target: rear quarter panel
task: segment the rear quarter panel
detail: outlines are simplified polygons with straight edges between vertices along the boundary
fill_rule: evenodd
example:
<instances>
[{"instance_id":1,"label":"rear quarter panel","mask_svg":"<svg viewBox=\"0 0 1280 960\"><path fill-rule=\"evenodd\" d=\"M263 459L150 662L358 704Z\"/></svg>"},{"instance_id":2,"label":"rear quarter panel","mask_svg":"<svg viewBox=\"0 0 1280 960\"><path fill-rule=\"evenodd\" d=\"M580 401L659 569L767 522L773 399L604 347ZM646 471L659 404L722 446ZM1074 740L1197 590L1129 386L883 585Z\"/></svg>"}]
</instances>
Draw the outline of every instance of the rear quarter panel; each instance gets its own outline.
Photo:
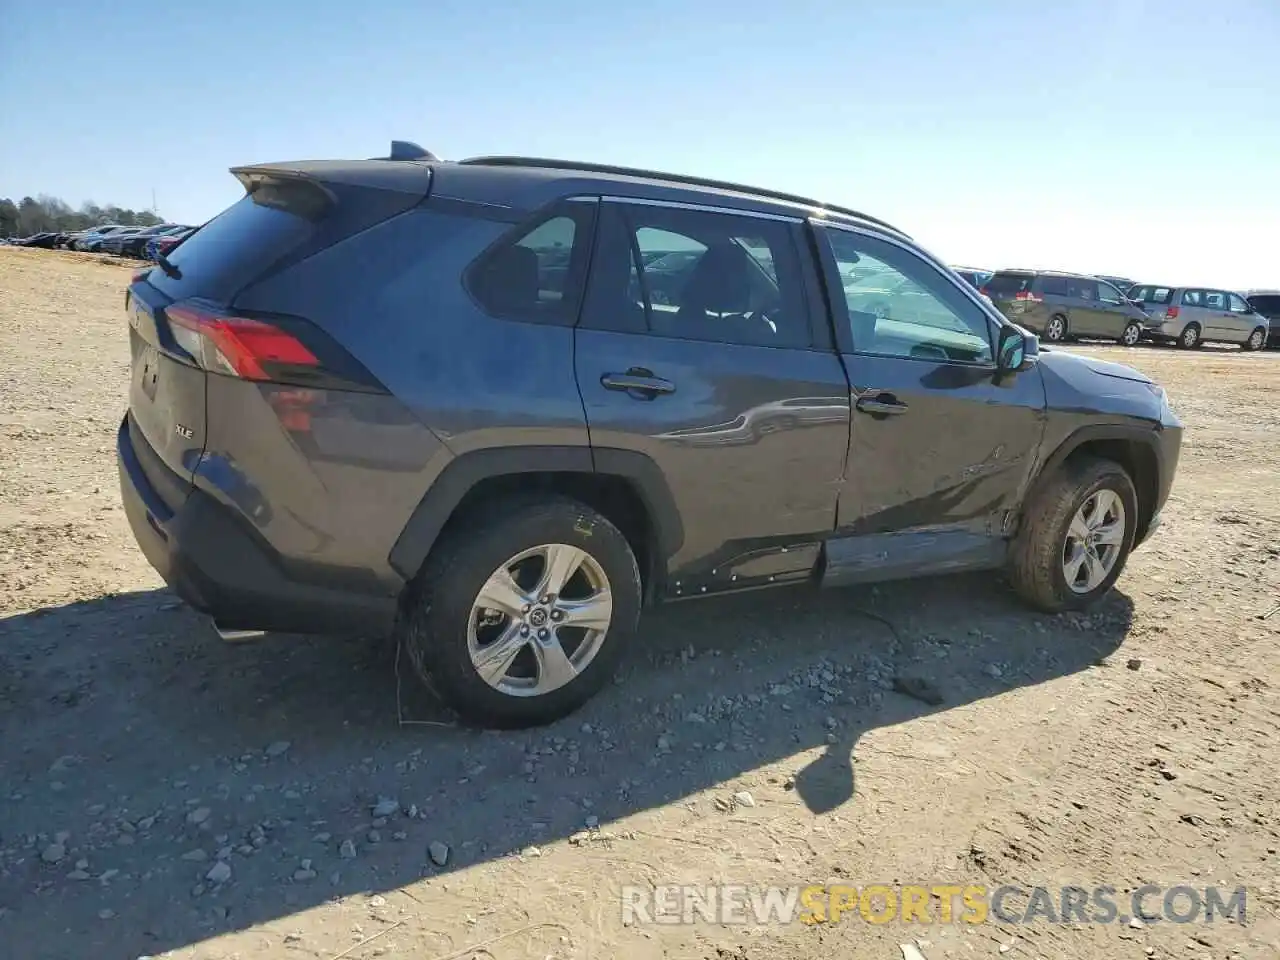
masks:
<instances>
[{"instance_id":1,"label":"rear quarter panel","mask_svg":"<svg viewBox=\"0 0 1280 960\"><path fill-rule=\"evenodd\" d=\"M333 398L333 420L325 425L332 455L322 459L300 450L298 457L234 438L231 432L238 417L226 419L225 449L235 445L239 462L256 477L275 477L272 502L306 505L305 520L283 545L292 554L324 555L376 569L388 581L397 577L387 559L410 514L454 456L493 447L550 446L589 448L585 416L573 369L573 328L496 319L481 310L462 285L463 269L509 225L417 208L336 245L243 292L236 300L238 309L284 312L307 317L329 333L386 386L391 396L379 405ZM244 416L256 416L263 429L277 429L264 418L259 399L243 396ZM211 425L218 402L210 395Z\"/></svg>"}]
</instances>

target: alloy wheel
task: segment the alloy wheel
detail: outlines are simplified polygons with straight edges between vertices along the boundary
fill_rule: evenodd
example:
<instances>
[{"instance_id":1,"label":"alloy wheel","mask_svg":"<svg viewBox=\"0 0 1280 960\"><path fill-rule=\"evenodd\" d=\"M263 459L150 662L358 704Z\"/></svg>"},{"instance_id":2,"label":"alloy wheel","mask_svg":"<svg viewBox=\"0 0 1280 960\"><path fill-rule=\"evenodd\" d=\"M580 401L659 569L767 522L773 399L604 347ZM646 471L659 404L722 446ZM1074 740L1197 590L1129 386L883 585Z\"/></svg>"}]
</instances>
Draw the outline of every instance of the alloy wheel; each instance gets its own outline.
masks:
<instances>
[{"instance_id":1,"label":"alloy wheel","mask_svg":"<svg viewBox=\"0 0 1280 960\"><path fill-rule=\"evenodd\" d=\"M1183 331L1182 340L1184 346L1190 348L1197 345L1199 338L1199 332L1197 328L1193 326L1189 326Z\"/></svg>"},{"instance_id":2,"label":"alloy wheel","mask_svg":"<svg viewBox=\"0 0 1280 960\"><path fill-rule=\"evenodd\" d=\"M1141 336L1141 328L1135 324L1131 324L1125 328L1122 334L1122 342L1128 346L1133 346L1137 344Z\"/></svg>"},{"instance_id":3,"label":"alloy wheel","mask_svg":"<svg viewBox=\"0 0 1280 960\"><path fill-rule=\"evenodd\" d=\"M1066 583L1073 592L1080 594L1090 593L1101 585L1115 567L1123 548L1126 531L1126 514L1122 498L1111 489L1103 488L1090 495L1078 509L1068 528L1063 549L1062 567Z\"/></svg>"},{"instance_id":4,"label":"alloy wheel","mask_svg":"<svg viewBox=\"0 0 1280 960\"><path fill-rule=\"evenodd\" d=\"M1054 317L1050 319L1046 328L1046 338L1051 341L1058 341L1063 338L1065 330L1065 325L1063 321L1060 317Z\"/></svg>"},{"instance_id":5,"label":"alloy wheel","mask_svg":"<svg viewBox=\"0 0 1280 960\"><path fill-rule=\"evenodd\" d=\"M521 552L499 566L480 589L467 620L467 643L472 665L486 683L505 694L521 697L542 696L567 685L586 669L602 648L612 619L613 603L608 579L599 563L584 550L567 544L544 544Z\"/></svg>"},{"instance_id":6,"label":"alloy wheel","mask_svg":"<svg viewBox=\"0 0 1280 960\"><path fill-rule=\"evenodd\" d=\"M1261 349L1264 339L1264 335L1262 329L1255 329L1252 333L1248 341L1248 347L1252 350L1257 350Z\"/></svg>"}]
</instances>

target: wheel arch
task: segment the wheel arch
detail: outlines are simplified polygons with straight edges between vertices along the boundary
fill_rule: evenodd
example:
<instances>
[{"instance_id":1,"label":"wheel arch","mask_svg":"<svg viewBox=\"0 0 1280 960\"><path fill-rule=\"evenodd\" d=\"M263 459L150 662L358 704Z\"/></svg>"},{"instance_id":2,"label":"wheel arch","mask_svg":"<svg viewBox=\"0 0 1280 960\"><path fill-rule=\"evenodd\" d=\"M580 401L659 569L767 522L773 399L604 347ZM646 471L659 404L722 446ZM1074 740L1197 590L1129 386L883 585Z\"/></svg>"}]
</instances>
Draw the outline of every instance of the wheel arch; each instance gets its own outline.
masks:
<instances>
[{"instance_id":1,"label":"wheel arch","mask_svg":"<svg viewBox=\"0 0 1280 960\"><path fill-rule=\"evenodd\" d=\"M578 446L532 446L474 451L460 456L448 465L419 502L388 555L388 563L408 582L414 581L434 546L452 523L458 523L495 500L546 493L567 496L581 501L609 519L628 539L639 564L647 598L654 595L665 575L667 561L683 544L683 525L664 475L652 459L636 451Z\"/></svg>"},{"instance_id":2,"label":"wheel arch","mask_svg":"<svg viewBox=\"0 0 1280 960\"><path fill-rule=\"evenodd\" d=\"M1138 515L1135 531L1134 544L1141 543L1145 538L1152 520L1160 494L1163 467L1158 441L1153 431L1136 426L1114 425L1097 425L1078 428L1063 441L1044 462L1032 484L1025 502L1031 504L1049 478L1071 459L1090 456L1110 460L1125 469L1133 482L1138 501Z\"/></svg>"}]
</instances>

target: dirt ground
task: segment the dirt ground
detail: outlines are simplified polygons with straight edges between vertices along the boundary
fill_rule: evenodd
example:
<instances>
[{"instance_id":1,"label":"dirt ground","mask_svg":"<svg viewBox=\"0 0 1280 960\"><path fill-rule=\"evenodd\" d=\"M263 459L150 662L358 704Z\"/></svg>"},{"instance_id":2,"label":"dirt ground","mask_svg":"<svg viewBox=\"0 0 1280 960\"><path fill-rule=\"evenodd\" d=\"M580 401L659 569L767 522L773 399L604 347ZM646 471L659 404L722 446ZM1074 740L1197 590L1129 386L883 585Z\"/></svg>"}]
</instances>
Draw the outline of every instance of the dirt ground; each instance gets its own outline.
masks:
<instances>
[{"instance_id":1,"label":"dirt ground","mask_svg":"<svg viewBox=\"0 0 1280 960\"><path fill-rule=\"evenodd\" d=\"M1261 617L1280 604L1280 353L1086 345L1080 351L1133 364L1163 382L1187 427L1180 472L1159 534L1135 554L1115 593L1091 616L1029 614L994 575L930 580L865 590L779 592L664 608L649 615L617 685L555 728L504 735L456 728L407 681L399 698L395 654L388 644L285 638L228 646L168 592L137 551L119 505L113 438L127 398L128 348L122 308L129 267L98 256L0 248L0 956L7 958L625 958L825 959L927 957L1280 958L1280 615ZM1247 887L1247 918L1198 922L870 924L855 912L835 924L623 924L621 888L672 883L800 885L829 882L1114 887L1123 895L1142 884ZM945 698L935 707L892 691L893 677L925 676Z\"/></svg>"}]
</instances>

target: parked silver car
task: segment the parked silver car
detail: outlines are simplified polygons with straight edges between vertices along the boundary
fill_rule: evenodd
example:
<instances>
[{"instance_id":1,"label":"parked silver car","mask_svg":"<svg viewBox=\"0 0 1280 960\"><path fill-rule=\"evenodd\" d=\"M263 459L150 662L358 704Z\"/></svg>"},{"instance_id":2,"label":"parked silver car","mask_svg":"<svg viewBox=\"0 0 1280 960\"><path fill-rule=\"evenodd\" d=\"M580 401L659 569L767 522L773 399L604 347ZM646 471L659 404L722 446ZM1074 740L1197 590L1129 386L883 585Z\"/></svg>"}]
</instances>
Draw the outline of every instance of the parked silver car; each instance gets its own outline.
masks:
<instances>
[{"instance_id":1,"label":"parked silver car","mask_svg":"<svg viewBox=\"0 0 1280 960\"><path fill-rule=\"evenodd\" d=\"M1176 343L1181 347L1192 349L1204 342L1223 342L1237 344L1248 350L1259 350L1266 343L1269 331L1269 320L1256 311L1242 295L1215 288L1191 287L1174 287L1138 283L1129 292L1130 298L1140 303L1149 317L1143 335L1149 339Z\"/></svg>"}]
</instances>

